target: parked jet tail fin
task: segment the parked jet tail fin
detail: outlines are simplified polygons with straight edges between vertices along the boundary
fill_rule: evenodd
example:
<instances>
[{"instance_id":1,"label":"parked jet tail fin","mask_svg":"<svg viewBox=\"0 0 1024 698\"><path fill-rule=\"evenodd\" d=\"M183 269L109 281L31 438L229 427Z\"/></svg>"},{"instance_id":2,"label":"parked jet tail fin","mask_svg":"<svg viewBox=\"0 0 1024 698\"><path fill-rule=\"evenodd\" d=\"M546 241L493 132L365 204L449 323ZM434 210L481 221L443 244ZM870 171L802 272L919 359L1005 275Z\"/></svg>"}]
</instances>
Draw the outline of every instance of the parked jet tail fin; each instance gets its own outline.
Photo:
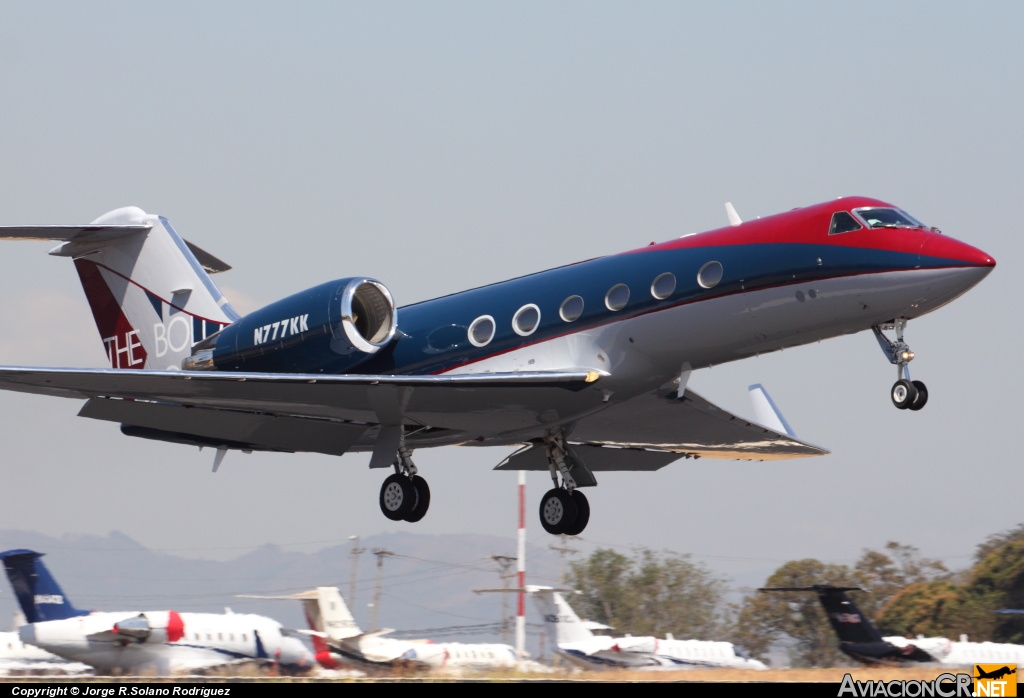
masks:
<instances>
[{"instance_id":1,"label":"parked jet tail fin","mask_svg":"<svg viewBox=\"0 0 1024 698\"><path fill-rule=\"evenodd\" d=\"M43 554L28 549L15 549L0 552L0 558L3 562L6 573L27 622L32 623L70 618L89 614L90 612L74 608L41 560Z\"/></svg>"},{"instance_id":2,"label":"parked jet tail fin","mask_svg":"<svg viewBox=\"0 0 1024 698\"><path fill-rule=\"evenodd\" d=\"M247 598L281 600L296 600L302 603L307 622L314 634L334 642L362 635L362 631L348 608L337 587L318 587L316 589L283 596L249 595L237 595L241 598Z\"/></svg>"},{"instance_id":3,"label":"parked jet tail fin","mask_svg":"<svg viewBox=\"0 0 1024 698\"><path fill-rule=\"evenodd\" d=\"M843 587L828 585L814 585L805 587L775 587L758 589L764 592L816 592L829 620L842 643L885 643L880 633L849 598L845 592L850 591L865 591L858 587Z\"/></svg>"},{"instance_id":4,"label":"parked jet tail fin","mask_svg":"<svg viewBox=\"0 0 1024 698\"><path fill-rule=\"evenodd\" d=\"M594 637L593 633L585 624L566 601L560 591L549 587L535 586L528 586L524 589L533 596L535 603L543 618L550 635L554 636L556 644L570 643L588 639Z\"/></svg>"},{"instance_id":5,"label":"parked jet tail fin","mask_svg":"<svg viewBox=\"0 0 1024 698\"><path fill-rule=\"evenodd\" d=\"M239 317L207 274L228 270L229 266L204 250L181 239L165 217L147 214L137 207L125 207L105 214L88 225L72 226L0 226L0 239L61 241L49 254L73 259L112 368L179 368L183 358L190 355L193 344L215 333Z\"/></svg>"}]
</instances>

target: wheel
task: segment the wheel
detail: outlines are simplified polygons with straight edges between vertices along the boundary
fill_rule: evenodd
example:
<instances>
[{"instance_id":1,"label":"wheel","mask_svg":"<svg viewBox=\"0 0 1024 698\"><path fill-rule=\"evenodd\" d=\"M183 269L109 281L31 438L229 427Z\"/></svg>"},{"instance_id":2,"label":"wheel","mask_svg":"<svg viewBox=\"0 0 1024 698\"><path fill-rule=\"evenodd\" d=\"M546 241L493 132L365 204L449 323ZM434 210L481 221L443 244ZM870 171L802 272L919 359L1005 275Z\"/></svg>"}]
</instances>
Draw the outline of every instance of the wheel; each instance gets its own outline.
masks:
<instances>
[{"instance_id":1,"label":"wheel","mask_svg":"<svg viewBox=\"0 0 1024 698\"><path fill-rule=\"evenodd\" d=\"M425 479L417 475L410 479L417 493L416 504L404 519L406 522L418 522L426 515L430 502L430 491Z\"/></svg>"},{"instance_id":2,"label":"wheel","mask_svg":"<svg viewBox=\"0 0 1024 698\"><path fill-rule=\"evenodd\" d=\"M572 499L577 508L577 515L575 521L570 525L564 528L563 532L564 534L573 536L581 534L588 524L590 516L590 508L588 500L580 490L576 489L571 494Z\"/></svg>"},{"instance_id":3,"label":"wheel","mask_svg":"<svg viewBox=\"0 0 1024 698\"><path fill-rule=\"evenodd\" d=\"M550 489L542 498L540 505L540 518L542 527L549 533L557 535L562 533L564 529L575 521L577 514L577 507L571 496L566 490L559 488Z\"/></svg>"},{"instance_id":4,"label":"wheel","mask_svg":"<svg viewBox=\"0 0 1024 698\"><path fill-rule=\"evenodd\" d=\"M381 510L387 518L397 521L403 520L416 505L417 492L410 478L404 475L395 473L388 477L384 482L381 489L379 501Z\"/></svg>"},{"instance_id":5,"label":"wheel","mask_svg":"<svg viewBox=\"0 0 1024 698\"><path fill-rule=\"evenodd\" d=\"M917 388L909 380L901 379L894 384L891 390L891 398L894 405L899 409L907 409L913 404L917 397Z\"/></svg>"},{"instance_id":6,"label":"wheel","mask_svg":"<svg viewBox=\"0 0 1024 698\"><path fill-rule=\"evenodd\" d=\"M909 409L916 411L922 409L928 401L928 392L924 383L916 380L911 383L917 390L917 399L910 405Z\"/></svg>"}]
</instances>

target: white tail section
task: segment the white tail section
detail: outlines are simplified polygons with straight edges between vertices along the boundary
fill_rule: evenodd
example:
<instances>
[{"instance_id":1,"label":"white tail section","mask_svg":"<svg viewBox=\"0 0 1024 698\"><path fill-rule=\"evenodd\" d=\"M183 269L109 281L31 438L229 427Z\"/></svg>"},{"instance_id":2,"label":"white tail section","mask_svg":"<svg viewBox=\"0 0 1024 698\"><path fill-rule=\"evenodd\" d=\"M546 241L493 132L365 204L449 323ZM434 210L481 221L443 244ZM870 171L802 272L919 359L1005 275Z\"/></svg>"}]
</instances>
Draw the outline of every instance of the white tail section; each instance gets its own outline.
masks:
<instances>
[{"instance_id":1,"label":"white tail section","mask_svg":"<svg viewBox=\"0 0 1024 698\"><path fill-rule=\"evenodd\" d=\"M548 629L549 635L554 637L556 644L571 643L595 637L565 600L559 592L550 588L529 586L526 589L531 593Z\"/></svg>"},{"instance_id":2,"label":"white tail section","mask_svg":"<svg viewBox=\"0 0 1024 698\"><path fill-rule=\"evenodd\" d=\"M73 258L112 368L179 369L183 359L191 354L192 345L219 330L239 317L207 274L231 268L219 260L181 238L164 217L148 214L134 206L109 212L86 226L0 227L0 239L46 239L63 241L49 254Z\"/></svg>"},{"instance_id":3,"label":"white tail section","mask_svg":"<svg viewBox=\"0 0 1024 698\"><path fill-rule=\"evenodd\" d=\"M329 639L336 642L363 634L361 630L343 599L337 587L317 587L317 602L320 627L313 628L325 633Z\"/></svg>"}]
</instances>

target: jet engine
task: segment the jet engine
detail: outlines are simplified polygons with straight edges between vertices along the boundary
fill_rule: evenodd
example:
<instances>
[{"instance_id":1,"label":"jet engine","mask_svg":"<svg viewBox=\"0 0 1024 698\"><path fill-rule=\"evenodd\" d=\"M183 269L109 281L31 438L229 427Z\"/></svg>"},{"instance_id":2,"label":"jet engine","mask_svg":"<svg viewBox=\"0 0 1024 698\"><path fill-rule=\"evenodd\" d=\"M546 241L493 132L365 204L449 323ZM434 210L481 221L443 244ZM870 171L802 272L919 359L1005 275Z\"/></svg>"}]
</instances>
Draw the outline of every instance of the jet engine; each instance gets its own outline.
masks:
<instances>
[{"instance_id":1,"label":"jet engine","mask_svg":"<svg viewBox=\"0 0 1024 698\"><path fill-rule=\"evenodd\" d=\"M369 359L392 340L396 331L396 315L393 299L384 285L370 278L348 278L322 284L280 300L248 315L195 345L192 355L181 362L184 370L311 373L318 372L344 372Z\"/></svg>"}]
</instances>

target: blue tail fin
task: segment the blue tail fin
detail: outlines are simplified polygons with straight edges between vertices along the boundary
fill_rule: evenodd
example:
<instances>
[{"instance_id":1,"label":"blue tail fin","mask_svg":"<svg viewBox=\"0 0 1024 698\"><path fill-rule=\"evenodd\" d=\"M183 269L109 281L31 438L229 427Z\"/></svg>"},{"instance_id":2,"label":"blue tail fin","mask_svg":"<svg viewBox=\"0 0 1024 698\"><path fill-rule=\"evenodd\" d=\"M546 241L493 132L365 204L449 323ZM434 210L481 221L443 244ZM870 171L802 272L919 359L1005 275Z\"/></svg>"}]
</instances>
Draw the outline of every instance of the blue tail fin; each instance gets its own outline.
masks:
<instances>
[{"instance_id":1,"label":"blue tail fin","mask_svg":"<svg viewBox=\"0 0 1024 698\"><path fill-rule=\"evenodd\" d=\"M3 562L6 573L26 619L30 623L64 619L88 614L90 612L75 609L71 604L40 559L44 555L24 548L0 552L0 558Z\"/></svg>"}]
</instances>

